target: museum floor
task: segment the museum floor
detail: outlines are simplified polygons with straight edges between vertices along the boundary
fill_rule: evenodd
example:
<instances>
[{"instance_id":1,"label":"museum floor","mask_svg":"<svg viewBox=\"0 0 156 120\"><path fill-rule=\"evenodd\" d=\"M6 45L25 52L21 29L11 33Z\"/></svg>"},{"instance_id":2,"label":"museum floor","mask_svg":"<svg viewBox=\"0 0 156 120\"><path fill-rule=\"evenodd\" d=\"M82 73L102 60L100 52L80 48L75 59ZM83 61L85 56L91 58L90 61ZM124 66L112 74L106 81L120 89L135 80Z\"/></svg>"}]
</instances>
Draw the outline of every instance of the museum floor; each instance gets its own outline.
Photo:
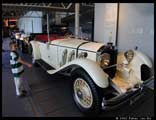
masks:
<instances>
[{"instance_id":1,"label":"museum floor","mask_svg":"<svg viewBox=\"0 0 156 120\"><path fill-rule=\"evenodd\" d=\"M22 98L17 98L15 94L15 88L10 66L9 61L9 49L8 44L10 40L9 38L5 38L4 40L3 38L3 42L2 61L2 116L5 117L80 117L84 116L77 108L74 103L72 99L70 87L70 78L66 76L58 75L60 74L53 76L55 75L50 76L40 67L25 68L24 79L24 85L27 91L28 91L28 95L26 97ZM136 103L132 106L128 105L126 105L119 109L118 110L103 112L99 115L99 117L103 117L126 116L137 116L135 117L147 116L149 117L154 116L154 80L153 80L146 89L145 93L142 99ZM31 56L27 54L21 54L24 59L30 62L31 62Z\"/></svg>"}]
</instances>

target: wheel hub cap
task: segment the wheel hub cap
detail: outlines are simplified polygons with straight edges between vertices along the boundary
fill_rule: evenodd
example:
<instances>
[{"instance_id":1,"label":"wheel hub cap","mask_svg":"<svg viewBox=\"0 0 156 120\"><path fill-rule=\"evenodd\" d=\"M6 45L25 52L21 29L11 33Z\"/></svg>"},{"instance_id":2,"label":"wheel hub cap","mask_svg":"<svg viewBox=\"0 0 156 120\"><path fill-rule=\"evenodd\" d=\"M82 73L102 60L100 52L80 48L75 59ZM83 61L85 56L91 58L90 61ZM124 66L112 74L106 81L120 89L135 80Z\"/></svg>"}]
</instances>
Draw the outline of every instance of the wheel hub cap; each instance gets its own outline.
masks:
<instances>
[{"instance_id":1,"label":"wheel hub cap","mask_svg":"<svg viewBox=\"0 0 156 120\"><path fill-rule=\"evenodd\" d=\"M74 93L76 100L82 107L87 108L91 107L91 106L93 102L93 97L92 92L87 82L81 78L79 78L75 80L74 85Z\"/></svg>"},{"instance_id":2,"label":"wheel hub cap","mask_svg":"<svg viewBox=\"0 0 156 120\"><path fill-rule=\"evenodd\" d=\"M78 97L82 99L83 99L83 95L81 91L79 89L77 92Z\"/></svg>"}]
</instances>

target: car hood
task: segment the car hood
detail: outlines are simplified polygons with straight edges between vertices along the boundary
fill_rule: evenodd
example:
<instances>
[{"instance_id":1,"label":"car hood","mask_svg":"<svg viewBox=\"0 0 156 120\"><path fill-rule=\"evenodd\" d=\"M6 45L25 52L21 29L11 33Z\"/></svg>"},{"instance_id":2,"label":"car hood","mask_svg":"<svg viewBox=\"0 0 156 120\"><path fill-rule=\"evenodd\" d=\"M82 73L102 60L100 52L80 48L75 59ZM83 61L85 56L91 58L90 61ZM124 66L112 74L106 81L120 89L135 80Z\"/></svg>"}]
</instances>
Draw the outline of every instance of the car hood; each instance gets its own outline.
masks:
<instances>
[{"instance_id":1,"label":"car hood","mask_svg":"<svg viewBox=\"0 0 156 120\"><path fill-rule=\"evenodd\" d=\"M80 47L78 48L82 50L95 51L96 52L100 47L104 45L103 43L97 43L84 40L69 38L71 39L60 39L52 41L51 44L57 45L65 47L77 48Z\"/></svg>"},{"instance_id":2,"label":"car hood","mask_svg":"<svg viewBox=\"0 0 156 120\"><path fill-rule=\"evenodd\" d=\"M105 44L101 43L97 43L93 42L89 42L85 44L84 44L79 47L80 50L85 50L97 52L99 49L100 48Z\"/></svg>"}]
</instances>

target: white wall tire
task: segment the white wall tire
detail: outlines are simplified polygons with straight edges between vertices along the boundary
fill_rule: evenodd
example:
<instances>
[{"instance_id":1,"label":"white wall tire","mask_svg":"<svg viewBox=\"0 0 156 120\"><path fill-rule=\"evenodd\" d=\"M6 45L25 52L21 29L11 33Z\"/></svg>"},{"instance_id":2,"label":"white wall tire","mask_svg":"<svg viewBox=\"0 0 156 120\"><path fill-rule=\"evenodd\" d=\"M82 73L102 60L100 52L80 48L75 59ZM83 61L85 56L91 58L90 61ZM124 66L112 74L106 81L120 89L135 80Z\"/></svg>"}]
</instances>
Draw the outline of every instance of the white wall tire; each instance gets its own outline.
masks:
<instances>
[{"instance_id":1,"label":"white wall tire","mask_svg":"<svg viewBox=\"0 0 156 120\"><path fill-rule=\"evenodd\" d=\"M79 68L75 70L72 73L72 81L73 79L72 86L72 94L74 101L79 109L85 114L88 115L95 116L100 113L101 109L102 97L98 88L90 77L83 69Z\"/></svg>"}]
</instances>

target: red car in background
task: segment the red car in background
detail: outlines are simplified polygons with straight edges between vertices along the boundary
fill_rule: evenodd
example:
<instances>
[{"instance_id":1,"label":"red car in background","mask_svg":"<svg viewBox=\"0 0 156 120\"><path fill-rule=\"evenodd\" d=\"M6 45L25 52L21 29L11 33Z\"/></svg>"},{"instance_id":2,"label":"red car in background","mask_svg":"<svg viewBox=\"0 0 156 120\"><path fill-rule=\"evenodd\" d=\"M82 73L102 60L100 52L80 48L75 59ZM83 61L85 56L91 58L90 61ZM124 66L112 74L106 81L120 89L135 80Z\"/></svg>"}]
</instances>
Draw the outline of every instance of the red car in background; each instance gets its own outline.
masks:
<instances>
[{"instance_id":1,"label":"red car in background","mask_svg":"<svg viewBox=\"0 0 156 120\"><path fill-rule=\"evenodd\" d=\"M48 35L46 34L38 34L40 35L35 35L35 39L40 41L47 42L48 42ZM49 36L49 40L52 41L57 39L64 38L64 37L57 34L50 34Z\"/></svg>"},{"instance_id":2,"label":"red car in background","mask_svg":"<svg viewBox=\"0 0 156 120\"><path fill-rule=\"evenodd\" d=\"M32 50L31 51L32 47L30 44L30 41L35 40L43 42L48 42L48 35L45 31L44 33L32 33L30 34L28 39L23 41L21 42L23 42L22 47L23 45L22 50L22 52L29 53L31 54ZM49 40L51 41L64 38L65 36L72 35L72 32L69 31L67 26L63 26L55 25L54 27L54 25L51 27L49 27L54 29L51 29L51 31L49 35Z\"/></svg>"}]
</instances>

